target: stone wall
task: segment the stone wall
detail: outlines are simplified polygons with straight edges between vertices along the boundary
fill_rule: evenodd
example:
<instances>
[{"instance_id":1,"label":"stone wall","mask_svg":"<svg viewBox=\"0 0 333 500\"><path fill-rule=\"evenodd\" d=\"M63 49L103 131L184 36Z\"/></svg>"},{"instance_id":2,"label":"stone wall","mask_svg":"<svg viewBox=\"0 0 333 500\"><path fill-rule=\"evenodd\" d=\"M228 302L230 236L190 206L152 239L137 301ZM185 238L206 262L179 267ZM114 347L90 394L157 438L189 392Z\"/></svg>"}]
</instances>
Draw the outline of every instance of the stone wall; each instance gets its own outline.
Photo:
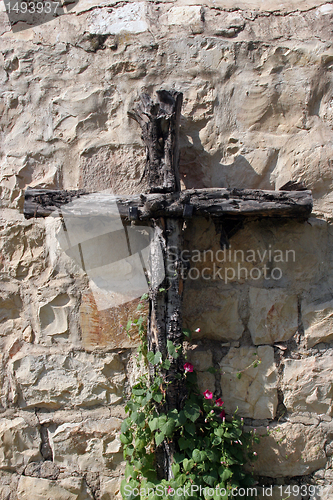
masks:
<instances>
[{"instance_id":1,"label":"stone wall","mask_svg":"<svg viewBox=\"0 0 333 500\"><path fill-rule=\"evenodd\" d=\"M100 190L109 188L118 193L146 192L143 176L145 153L138 126L126 115L140 93L166 88L184 92L181 126L181 174L183 187L225 187L278 189L289 180L302 181L314 192L314 211L309 221L260 221L245 223L231 239L230 254L220 255L220 229L206 219L188 223L184 236L192 268L184 289L185 326L199 330L189 348L189 358L200 372L200 386L222 396L229 415L236 409L262 437L255 466L260 485L275 485L274 494L279 500L279 484L325 485L325 491L311 496L311 500L328 499L333 496L332 441L333 263L332 196L333 58L332 33L333 5L316 0L261 2L257 0L128 2L80 0L66 14L45 24L13 33L2 4L0 14L1 149L0 330L1 353L0 446L0 500L27 500L40 500L109 500L117 498L123 466L119 432L131 379L131 360L137 340L128 338L122 326L135 309L135 302L99 311L87 275L66 255L54 247L54 220L25 220L22 214L24 190L29 185L47 188ZM218 369L215 375L206 370L213 365ZM253 368L253 358L262 361Z\"/></svg>"}]
</instances>

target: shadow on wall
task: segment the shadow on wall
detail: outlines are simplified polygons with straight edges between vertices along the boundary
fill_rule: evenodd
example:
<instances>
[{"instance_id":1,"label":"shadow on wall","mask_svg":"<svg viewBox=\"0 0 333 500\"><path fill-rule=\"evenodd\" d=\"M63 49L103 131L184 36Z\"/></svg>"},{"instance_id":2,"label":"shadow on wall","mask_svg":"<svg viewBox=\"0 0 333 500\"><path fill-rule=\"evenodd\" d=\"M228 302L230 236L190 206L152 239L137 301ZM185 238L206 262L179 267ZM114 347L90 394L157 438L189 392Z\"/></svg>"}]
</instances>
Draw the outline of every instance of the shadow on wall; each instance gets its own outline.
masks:
<instances>
[{"instance_id":1,"label":"shadow on wall","mask_svg":"<svg viewBox=\"0 0 333 500\"><path fill-rule=\"evenodd\" d=\"M276 166L278 158L278 150L272 149L266 155L264 168L261 168L259 174L255 169L241 152L242 146L237 138L231 136L217 151L210 153L206 151L200 138L200 132L206 125L206 119L199 122L183 117L181 118L180 141L180 175L186 189L194 188L198 189L215 187L222 188L240 188L275 189L270 180L270 176Z\"/></svg>"}]
</instances>

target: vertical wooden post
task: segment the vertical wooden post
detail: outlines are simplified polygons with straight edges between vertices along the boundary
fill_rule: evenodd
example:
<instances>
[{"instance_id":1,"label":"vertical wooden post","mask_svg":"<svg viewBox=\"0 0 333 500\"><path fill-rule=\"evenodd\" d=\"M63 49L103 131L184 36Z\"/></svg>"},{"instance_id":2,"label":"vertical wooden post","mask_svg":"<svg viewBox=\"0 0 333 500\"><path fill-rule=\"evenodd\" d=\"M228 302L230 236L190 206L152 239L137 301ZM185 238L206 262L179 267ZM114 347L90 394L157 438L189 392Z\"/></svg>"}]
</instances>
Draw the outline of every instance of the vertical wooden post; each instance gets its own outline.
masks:
<instances>
[{"instance_id":1,"label":"vertical wooden post","mask_svg":"<svg viewBox=\"0 0 333 500\"><path fill-rule=\"evenodd\" d=\"M183 219L160 218L153 221L155 242L152 247L152 272L150 292L150 312L148 324L148 349L155 351L159 350L164 357L168 357L167 348L167 340L172 341L174 345L182 344L182 300L183 292L181 251ZM157 92L158 100L154 103L149 96L145 94L141 96L141 101L137 108L128 114L138 122L142 130L142 137L147 149L147 156L145 174L148 175L150 193L167 193L180 191L179 164L179 126L182 101L182 94L175 91L170 92L162 90ZM181 381L174 376L180 371L181 359L169 358L171 363L170 369L164 374L166 380L171 383L166 388L166 410L179 409L184 392ZM156 452L158 475L168 479L172 477L171 466L174 446L164 442ZM158 269L154 267L154 260L158 251L153 247L159 242L164 254L165 278L163 284L155 283L158 273Z\"/></svg>"}]
</instances>

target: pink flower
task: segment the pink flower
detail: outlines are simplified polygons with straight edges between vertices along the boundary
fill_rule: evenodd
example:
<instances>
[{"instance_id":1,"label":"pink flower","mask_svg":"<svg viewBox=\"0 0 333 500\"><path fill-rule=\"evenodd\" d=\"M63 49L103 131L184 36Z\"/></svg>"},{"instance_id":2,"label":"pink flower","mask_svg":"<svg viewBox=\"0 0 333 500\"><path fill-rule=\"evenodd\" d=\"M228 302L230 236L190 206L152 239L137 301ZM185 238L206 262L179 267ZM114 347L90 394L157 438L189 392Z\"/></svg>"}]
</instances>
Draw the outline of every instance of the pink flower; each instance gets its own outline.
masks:
<instances>
[{"instance_id":1,"label":"pink flower","mask_svg":"<svg viewBox=\"0 0 333 500\"><path fill-rule=\"evenodd\" d=\"M253 455L256 456L257 456L257 452L253 452Z\"/></svg>"},{"instance_id":2,"label":"pink flower","mask_svg":"<svg viewBox=\"0 0 333 500\"><path fill-rule=\"evenodd\" d=\"M188 372L193 372L193 365L187 362L188 363L185 363L183 367L184 367L185 373Z\"/></svg>"},{"instance_id":3,"label":"pink flower","mask_svg":"<svg viewBox=\"0 0 333 500\"><path fill-rule=\"evenodd\" d=\"M174 489L170 487L172 486L169 486L167 492L169 495L171 493L172 494L174 490L172 490Z\"/></svg>"},{"instance_id":4,"label":"pink flower","mask_svg":"<svg viewBox=\"0 0 333 500\"><path fill-rule=\"evenodd\" d=\"M207 390L203 393L203 394L206 400L207 399L212 399L213 397L213 393Z\"/></svg>"},{"instance_id":5,"label":"pink flower","mask_svg":"<svg viewBox=\"0 0 333 500\"><path fill-rule=\"evenodd\" d=\"M198 333L202 330L199 328L198 328L194 331L197 333Z\"/></svg>"},{"instance_id":6,"label":"pink flower","mask_svg":"<svg viewBox=\"0 0 333 500\"><path fill-rule=\"evenodd\" d=\"M226 411L222 410L219 416L221 418L225 418L225 412Z\"/></svg>"},{"instance_id":7,"label":"pink flower","mask_svg":"<svg viewBox=\"0 0 333 500\"><path fill-rule=\"evenodd\" d=\"M120 327L123 328L123 326L124 325L120 324Z\"/></svg>"},{"instance_id":8,"label":"pink flower","mask_svg":"<svg viewBox=\"0 0 333 500\"><path fill-rule=\"evenodd\" d=\"M220 399L222 398L218 398L215 402L215 405L220 407L225 403Z\"/></svg>"}]
</instances>

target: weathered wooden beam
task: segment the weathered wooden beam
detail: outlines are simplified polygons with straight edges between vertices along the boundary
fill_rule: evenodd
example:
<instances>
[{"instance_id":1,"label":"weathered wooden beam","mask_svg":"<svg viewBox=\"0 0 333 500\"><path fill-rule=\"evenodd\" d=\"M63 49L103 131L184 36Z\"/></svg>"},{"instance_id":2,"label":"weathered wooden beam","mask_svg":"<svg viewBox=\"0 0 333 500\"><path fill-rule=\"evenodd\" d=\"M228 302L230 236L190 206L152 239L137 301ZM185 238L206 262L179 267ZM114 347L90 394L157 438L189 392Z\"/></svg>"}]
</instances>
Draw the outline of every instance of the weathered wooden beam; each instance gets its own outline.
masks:
<instances>
[{"instance_id":1,"label":"weathered wooden beam","mask_svg":"<svg viewBox=\"0 0 333 500\"><path fill-rule=\"evenodd\" d=\"M179 164L179 126L181 109L183 94L176 91L171 91L161 90L157 92L157 101L155 102L146 94L141 94L139 105L132 111L128 113L130 117L136 120L139 124L142 130L142 138L146 146L147 155L146 160L146 165L144 173L148 176L149 193L164 193L180 191Z\"/></svg>"},{"instance_id":2,"label":"weathered wooden beam","mask_svg":"<svg viewBox=\"0 0 333 500\"><path fill-rule=\"evenodd\" d=\"M165 194L155 194L109 197L117 201L120 216L124 219L132 220L134 211L136 220L146 221L161 217L183 218L185 214L204 216L221 217L227 216L232 217L242 216L249 217L287 217L306 218L310 215L313 204L311 191L277 191L242 189L210 188L212 189L195 189ZM83 191L58 191L34 189L27 189L25 193L24 214L26 218L37 217L44 217L49 215L74 199L83 195ZM94 201L89 202L89 215L107 215L106 195L102 193L99 195L94 193Z\"/></svg>"}]
</instances>

